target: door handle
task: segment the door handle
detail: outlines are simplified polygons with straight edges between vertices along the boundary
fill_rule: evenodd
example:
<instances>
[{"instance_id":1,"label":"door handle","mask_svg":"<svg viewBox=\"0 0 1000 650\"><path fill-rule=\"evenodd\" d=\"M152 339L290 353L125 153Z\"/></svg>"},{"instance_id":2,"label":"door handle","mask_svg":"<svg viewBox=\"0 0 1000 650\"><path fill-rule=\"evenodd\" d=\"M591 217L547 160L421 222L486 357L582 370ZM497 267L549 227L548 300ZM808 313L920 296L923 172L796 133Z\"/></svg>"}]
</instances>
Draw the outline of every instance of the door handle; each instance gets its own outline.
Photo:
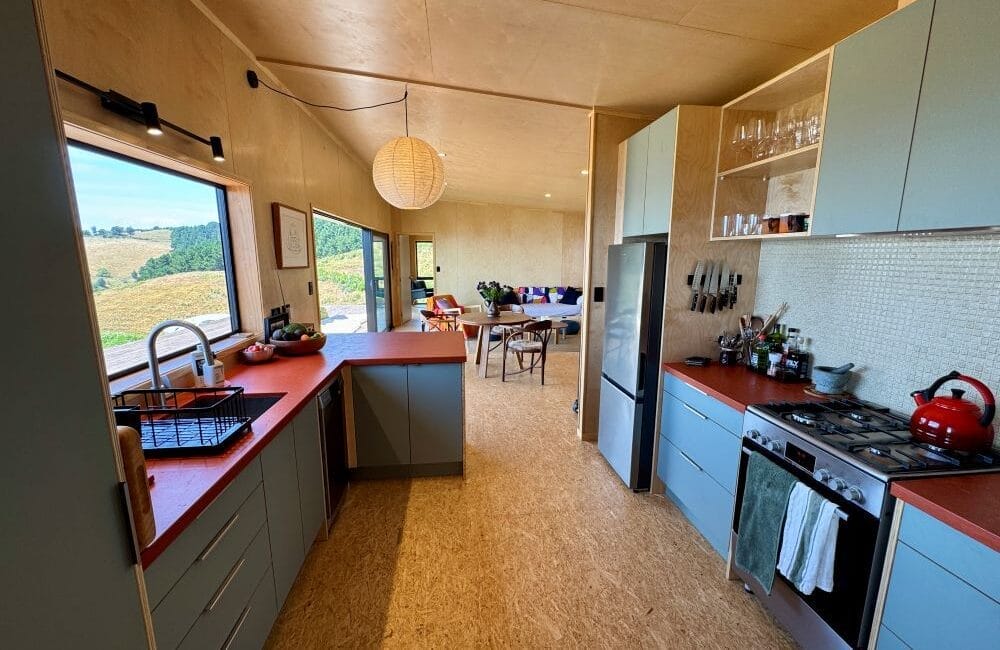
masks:
<instances>
[{"instance_id":1,"label":"door handle","mask_svg":"<svg viewBox=\"0 0 1000 650\"><path fill-rule=\"evenodd\" d=\"M204 610L206 612L211 612L217 605L233 580L234 580L246 562L246 557L243 557L231 570Z\"/></svg>"},{"instance_id":2,"label":"door handle","mask_svg":"<svg viewBox=\"0 0 1000 650\"><path fill-rule=\"evenodd\" d=\"M708 420L707 416L701 413L692 407L691 407L685 403L681 402L681 406L696 416L703 420Z\"/></svg>"},{"instance_id":3,"label":"door handle","mask_svg":"<svg viewBox=\"0 0 1000 650\"><path fill-rule=\"evenodd\" d=\"M239 512L237 512L216 535L209 543L198 557L198 561L202 561L206 560L239 519Z\"/></svg>"},{"instance_id":4,"label":"door handle","mask_svg":"<svg viewBox=\"0 0 1000 650\"><path fill-rule=\"evenodd\" d=\"M678 451L683 458L691 465L699 471L704 472L703 468L694 461L686 454L682 451L678 449Z\"/></svg>"}]
</instances>

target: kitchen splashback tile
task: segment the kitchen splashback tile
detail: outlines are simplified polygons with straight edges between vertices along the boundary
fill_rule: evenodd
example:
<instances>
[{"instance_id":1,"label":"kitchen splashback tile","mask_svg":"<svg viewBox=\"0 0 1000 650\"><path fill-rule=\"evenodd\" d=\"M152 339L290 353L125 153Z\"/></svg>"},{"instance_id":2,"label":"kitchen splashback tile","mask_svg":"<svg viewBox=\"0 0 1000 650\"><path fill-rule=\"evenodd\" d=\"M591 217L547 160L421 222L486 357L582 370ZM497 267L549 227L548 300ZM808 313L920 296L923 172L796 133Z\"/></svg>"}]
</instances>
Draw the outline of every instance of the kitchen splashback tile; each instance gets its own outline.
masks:
<instances>
[{"instance_id":1,"label":"kitchen splashback tile","mask_svg":"<svg viewBox=\"0 0 1000 650\"><path fill-rule=\"evenodd\" d=\"M790 305L784 320L809 338L818 365L837 365L853 361L860 369L855 391L858 396L909 414L914 409L910 392L927 386L936 378L954 369L978 378L1000 394L1000 234L948 236L889 236L762 242L755 313L768 314L784 301Z\"/></svg>"}]
</instances>

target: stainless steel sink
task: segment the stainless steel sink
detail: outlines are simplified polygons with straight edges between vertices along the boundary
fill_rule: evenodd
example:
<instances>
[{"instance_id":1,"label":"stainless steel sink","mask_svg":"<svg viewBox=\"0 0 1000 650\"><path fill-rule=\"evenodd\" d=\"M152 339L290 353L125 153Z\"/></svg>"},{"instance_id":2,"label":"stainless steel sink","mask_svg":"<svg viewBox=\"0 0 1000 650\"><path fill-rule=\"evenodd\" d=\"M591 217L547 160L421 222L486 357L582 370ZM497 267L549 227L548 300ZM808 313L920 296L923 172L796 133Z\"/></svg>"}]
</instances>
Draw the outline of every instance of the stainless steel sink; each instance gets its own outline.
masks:
<instances>
[{"instance_id":1,"label":"stainless steel sink","mask_svg":"<svg viewBox=\"0 0 1000 650\"><path fill-rule=\"evenodd\" d=\"M244 393L244 401L247 415L254 421L281 399L287 393L253 394Z\"/></svg>"}]
</instances>

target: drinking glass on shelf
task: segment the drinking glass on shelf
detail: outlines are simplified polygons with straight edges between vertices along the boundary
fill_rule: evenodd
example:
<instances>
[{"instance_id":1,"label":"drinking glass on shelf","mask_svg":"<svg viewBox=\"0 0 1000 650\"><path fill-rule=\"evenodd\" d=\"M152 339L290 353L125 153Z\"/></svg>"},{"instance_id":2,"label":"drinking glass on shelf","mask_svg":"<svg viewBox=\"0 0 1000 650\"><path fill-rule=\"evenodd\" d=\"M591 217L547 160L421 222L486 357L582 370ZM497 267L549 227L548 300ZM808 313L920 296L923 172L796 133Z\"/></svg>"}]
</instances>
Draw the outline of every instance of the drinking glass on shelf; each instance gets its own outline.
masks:
<instances>
[{"instance_id":1,"label":"drinking glass on shelf","mask_svg":"<svg viewBox=\"0 0 1000 650\"><path fill-rule=\"evenodd\" d=\"M736 213L732 224L732 228L728 235L729 236L736 236L741 235L743 230L745 218L742 213Z\"/></svg>"},{"instance_id":2,"label":"drinking glass on shelf","mask_svg":"<svg viewBox=\"0 0 1000 650\"><path fill-rule=\"evenodd\" d=\"M724 214L721 219L721 236L729 236L730 230L731 216L728 214Z\"/></svg>"},{"instance_id":3,"label":"drinking glass on shelf","mask_svg":"<svg viewBox=\"0 0 1000 650\"><path fill-rule=\"evenodd\" d=\"M747 221L745 225L745 232L742 234L749 235L756 235L760 234L760 229L761 227L759 214L752 213L747 217Z\"/></svg>"},{"instance_id":4,"label":"drinking glass on shelf","mask_svg":"<svg viewBox=\"0 0 1000 650\"><path fill-rule=\"evenodd\" d=\"M807 143L811 145L819 142L821 133L819 115L812 115L806 122L806 128L807 132L806 139Z\"/></svg>"}]
</instances>

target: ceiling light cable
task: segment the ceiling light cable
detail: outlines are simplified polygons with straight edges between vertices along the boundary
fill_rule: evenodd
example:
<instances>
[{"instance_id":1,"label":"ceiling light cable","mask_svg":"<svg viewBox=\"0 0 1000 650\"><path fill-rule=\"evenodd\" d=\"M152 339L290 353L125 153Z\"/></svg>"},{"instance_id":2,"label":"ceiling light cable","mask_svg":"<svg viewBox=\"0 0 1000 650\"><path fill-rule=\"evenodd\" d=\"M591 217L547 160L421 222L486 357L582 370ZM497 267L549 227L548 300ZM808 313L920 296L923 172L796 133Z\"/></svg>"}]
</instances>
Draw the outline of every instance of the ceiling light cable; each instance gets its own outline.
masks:
<instances>
[{"instance_id":1,"label":"ceiling light cable","mask_svg":"<svg viewBox=\"0 0 1000 650\"><path fill-rule=\"evenodd\" d=\"M248 83L252 88L256 88L260 85L276 93L311 107L336 110L343 112L351 112L376 108L405 102L406 98L405 92L402 98L370 105L347 108L334 105L314 103L295 96L270 85L259 77L255 71L248 69L246 74Z\"/></svg>"}]
</instances>

